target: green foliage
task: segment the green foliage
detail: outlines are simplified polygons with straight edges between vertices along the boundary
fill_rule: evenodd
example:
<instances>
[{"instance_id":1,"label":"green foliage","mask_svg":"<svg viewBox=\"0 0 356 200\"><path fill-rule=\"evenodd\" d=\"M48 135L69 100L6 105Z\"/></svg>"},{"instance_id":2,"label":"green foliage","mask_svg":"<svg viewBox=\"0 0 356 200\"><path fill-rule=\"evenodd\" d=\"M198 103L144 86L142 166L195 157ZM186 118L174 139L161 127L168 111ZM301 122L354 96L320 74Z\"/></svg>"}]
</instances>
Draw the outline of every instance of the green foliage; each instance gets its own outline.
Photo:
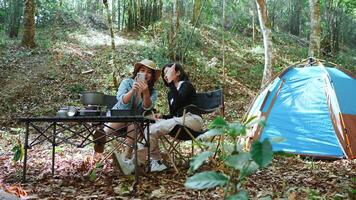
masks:
<instances>
[{"instance_id":1,"label":"green foliage","mask_svg":"<svg viewBox=\"0 0 356 200\"><path fill-rule=\"evenodd\" d=\"M105 166L101 163L96 163L95 167L93 168L89 174L89 180L91 181L95 181L97 178L97 172L98 170L103 168Z\"/></svg>"},{"instance_id":2,"label":"green foliage","mask_svg":"<svg viewBox=\"0 0 356 200\"><path fill-rule=\"evenodd\" d=\"M262 143L258 141L254 141L252 145L252 151L251 149L252 159L261 167L265 167L271 163L273 157L272 146L268 139L265 139Z\"/></svg>"},{"instance_id":3,"label":"green foliage","mask_svg":"<svg viewBox=\"0 0 356 200\"><path fill-rule=\"evenodd\" d=\"M217 187L224 187L225 195L225 199L248 199L248 194L242 187L242 183L245 178L258 170L268 166L273 161L273 155L272 146L268 139L266 139L262 142L258 141L253 142L250 152L244 150L238 141L237 138L245 135L247 130L254 124L264 125L264 123L254 118L246 119L244 123L237 122L231 123L227 123L222 117L217 117L212 122L209 127L213 129L199 137L198 139L217 135L228 137L233 141L233 148L225 152L224 145L221 151L217 151L219 158L225 158L221 160L228 170L223 173L219 173L213 171L198 173L188 178L185 184L186 188L197 189L199 190ZM205 151L196 156L191 162L189 171L191 172L197 170L207 159L214 154L210 151Z\"/></svg>"},{"instance_id":4,"label":"green foliage","mask_svg":"<svg viewBox=\"0 0 356 200\"><path fill-rule=\"evenodd\" d=\"M11 151L14 153L13 161L15 162L20 161L23 159L24 155L24 147L19 140L18 140L16 145L13 147Z\"/></svg>"},{"instance_id":5,"label":"green foliage","mask_svg":"<svg viewBox=\"0 0 356 200\"><path fill-rule=\"evenodd\" d=\"M229 177L221 173L216 172L212 171L209 171L207 172L198 173L191 177L187 179L186 184L185 182L185 187L193 189L199 189L197 190L213 188L219 186L223 186L229 183Z\"/></svg>"},{"instance_id":6,"label":"green foliage","mask_svg":"<svg viewBox=\"0 0 356 200\"><path fill-rule=\"evenodd\" d=\"M190 163L190 167L189 171L191 172L197 170L203 163L205 161L214 154L212 153L214 152L206 151L202 153L193 158L191 162Z\"/></svg>"},{"instance_id":7,"label":"green foliage","mask_svg":"<svg viewBox=\"0 0 356 200\"><path fill-rule=\"evenodd\" d=\"M249 198L249 196L246 190L241 189L240 191L233 195L227 197L226 200L248 200Z\"/></svg>"}]
</instances>

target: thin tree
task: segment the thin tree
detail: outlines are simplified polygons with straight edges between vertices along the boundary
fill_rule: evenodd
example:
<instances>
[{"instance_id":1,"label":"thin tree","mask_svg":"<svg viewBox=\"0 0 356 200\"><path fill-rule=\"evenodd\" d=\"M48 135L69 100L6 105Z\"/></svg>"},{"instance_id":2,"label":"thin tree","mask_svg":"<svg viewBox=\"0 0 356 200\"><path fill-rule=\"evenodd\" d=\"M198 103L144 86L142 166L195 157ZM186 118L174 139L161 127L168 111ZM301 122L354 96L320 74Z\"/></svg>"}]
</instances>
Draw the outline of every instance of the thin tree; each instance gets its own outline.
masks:
<instances>
[{"instance_id":1,"label":"thin tree","mask_svg":"<svg viewBox=\"0 0 356 200\"><path fill-rule=\"evenodd\" d=\"M25 0L24 21L24 32L22 40L22 45L30 48L34 48L36 46L35 41L35 0Z\"/></svg>"},{"instance_id":2,"label":"thin tree","mask_svg":"<svg viewBox=\"0 0 356 200\"><path fill-rule=\"evenodd\" d=\"M113 29L111 16L110 13L108 4L107 0L103 0L103 3L105 7L107 14L108 25L109 27L111 39L111 46L112 50L115 50L115 44L114 33Z\"/></svg>"},{"instance_id":3,"label":"thin tree","mask_svg":"<svg viewBox=\"0 0 356 200\"><path fill-rule=\"evenodd\" d=\"M193 9L193 13L191 22L193 25L196 21L198 17L201 5L201 0L194 0Z\"/></svg>"},{"instance_id":4,"label":"thin tree","mask_svg":"<svg viewBox=\"0 0 356 200\"><path fill-rule=\"evenodd\" d=\"M321 30L320 21L320 4L319 0L309 0L310 8L310 13L311 29L310 40L308 56L311 57L315 57L315 58L319 57L320 51L320 34Z\"/></svg>"},{"instance_id":5,"label":"thin tree","mask_svg":"<svg viewBox=\"0 0 356 200\"><path fill-rule=\"evenodd\" d=\"M265 62L262 81L261 88L264 88L268 82L272 79L273 71L273 67L272 62L273 58L272 45L272 35L270 23L268 17L267 9L265 0L256 0L256 2L261 29L263 36L264 47L265 53Z\"/></svg>"},{"instance_id":6,"label":"thin tree","mask_svg":"<svg viewBox=\"0 0 356 200\"><path fill-rule=\"evenodd\" d=\"M10 1L10 13L8 23L8 35L10 38L14 38L18 36L19 29L20 25L20 20L22 13L22 0L13 0L15 1Z\"/></svg>"}]
</instances>

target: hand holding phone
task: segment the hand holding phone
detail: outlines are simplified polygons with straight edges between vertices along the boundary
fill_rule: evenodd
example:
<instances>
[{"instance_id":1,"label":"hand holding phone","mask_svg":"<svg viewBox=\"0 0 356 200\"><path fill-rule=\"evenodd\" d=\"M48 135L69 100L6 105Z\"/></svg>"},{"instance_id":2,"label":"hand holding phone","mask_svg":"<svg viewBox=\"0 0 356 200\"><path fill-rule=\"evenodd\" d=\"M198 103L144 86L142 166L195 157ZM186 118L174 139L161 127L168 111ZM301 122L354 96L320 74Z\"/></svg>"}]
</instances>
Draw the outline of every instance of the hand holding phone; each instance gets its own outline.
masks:
<instances>
[{"instance_id":1,"label":"hand holding phone","mask_svg":"<svg viewBox=\"0 0 356 200\"><path fill-rule=\"evenodd\" d=\"M137 77L137 81L141 81L144 82L145 80L145 74L140 72L136 74L138 75L135 77Z\"/></svg>"}]
</instances>

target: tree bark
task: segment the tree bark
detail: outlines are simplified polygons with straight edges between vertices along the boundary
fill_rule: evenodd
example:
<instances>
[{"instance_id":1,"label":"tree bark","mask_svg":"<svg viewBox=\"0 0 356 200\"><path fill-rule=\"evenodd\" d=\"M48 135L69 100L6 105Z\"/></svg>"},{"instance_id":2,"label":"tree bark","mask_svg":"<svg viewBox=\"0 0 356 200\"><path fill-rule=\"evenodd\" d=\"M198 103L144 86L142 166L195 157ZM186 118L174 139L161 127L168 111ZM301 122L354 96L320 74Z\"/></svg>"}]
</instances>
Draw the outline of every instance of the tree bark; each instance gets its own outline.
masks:
<instances>
[{"instance_id":1,"label":"tree bark","mask_svg":"<svg viewBox=\"0 0 356 200\"><path fill-rule=\"evenodd\" d=\"M310 8L311 31L308 56L316 58L319 57L320 53L320 34L321 30L320 21L320 4L319 0L309 0Z\"/></svg>"},{"instance_id":2,"label":"tree bark","mask_svg":"<svg viewBox=\"0 0 356 200\"><path fill-rule=\"evenodd\" d=\"M261 29L263 35L263 39L265 51L265 62L262 81L261 88L264 88L267 84L272 78L273 74L273 67L272 62L273 58L272 45L272 36L271 27L269 22L266 4L265 0L256 0L256 2Z\"/></svg>"},{"instance_id":3,"label":"tree bark","mask_svg":"<svg viewBox=\"0 0 356 200\"><path fill-rule=\"evenodd\" d=\"M36 46L35 41L35 0L25 0L24 20L24 32L22 40L22 45L30 48L34 48Z\"/></svg>"},{"instance_id":4,"label":"tree bark","mask_svg":"<svg viewBox=\"0 0 356 200\"><path fill-rule=\"evenodd\" d=\"M103 0L103 3L105 7L107 14L108 25L109 27L111 39L111 46L112 50L115 50L115 44L114 33L113 29L111 16L110 13L108 4L107 0Z\"/></svg>"}]
</instances>

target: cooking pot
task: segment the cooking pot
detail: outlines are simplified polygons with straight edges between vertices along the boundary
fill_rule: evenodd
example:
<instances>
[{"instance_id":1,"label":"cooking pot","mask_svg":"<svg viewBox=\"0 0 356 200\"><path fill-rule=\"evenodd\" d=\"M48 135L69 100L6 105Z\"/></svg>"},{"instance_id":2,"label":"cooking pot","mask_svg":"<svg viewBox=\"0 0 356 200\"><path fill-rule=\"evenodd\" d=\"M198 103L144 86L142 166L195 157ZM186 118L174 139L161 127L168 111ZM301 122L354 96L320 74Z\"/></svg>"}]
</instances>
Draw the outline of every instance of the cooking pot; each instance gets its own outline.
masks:
<instances>
[{"instance_id":1,"label":"cooking pot","mask_svg":"<svg viewBox=\"0 0 356 200\"><path fill-rule=\"evenodd\" d=\"M83 92L80 94L80 98L83 105L104 105L104 93L100 92Z\"/></svg>"}]
</instances>

